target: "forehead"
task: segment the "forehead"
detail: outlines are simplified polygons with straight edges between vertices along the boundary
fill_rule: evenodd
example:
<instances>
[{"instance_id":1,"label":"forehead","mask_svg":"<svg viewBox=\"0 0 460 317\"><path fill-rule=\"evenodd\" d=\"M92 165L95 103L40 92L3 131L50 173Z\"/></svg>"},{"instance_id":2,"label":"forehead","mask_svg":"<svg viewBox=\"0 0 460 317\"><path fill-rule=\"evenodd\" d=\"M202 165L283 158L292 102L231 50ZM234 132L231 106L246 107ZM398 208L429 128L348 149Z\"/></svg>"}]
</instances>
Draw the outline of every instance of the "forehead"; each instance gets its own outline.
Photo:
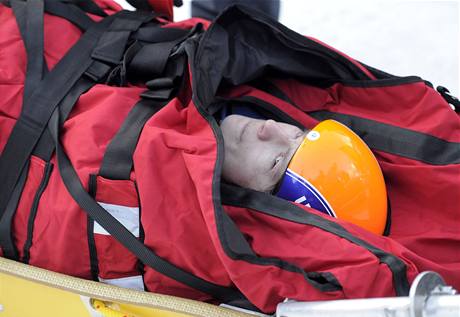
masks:
<instances>
[{"instance_id":1,"label":"forehead","mask_svg":"<svg viewBox=\"0 0 460 317\"><path fill-rule=\"evenodd\" d=\"M223 120L221 124L221 128L227 132L228 129L233 129L231 130L237 131L242 129L244 124L248 122L258 122L265 121L261 119L257 119L240 115L233 114L228 116Z\"/></svg>"}]
</instances>

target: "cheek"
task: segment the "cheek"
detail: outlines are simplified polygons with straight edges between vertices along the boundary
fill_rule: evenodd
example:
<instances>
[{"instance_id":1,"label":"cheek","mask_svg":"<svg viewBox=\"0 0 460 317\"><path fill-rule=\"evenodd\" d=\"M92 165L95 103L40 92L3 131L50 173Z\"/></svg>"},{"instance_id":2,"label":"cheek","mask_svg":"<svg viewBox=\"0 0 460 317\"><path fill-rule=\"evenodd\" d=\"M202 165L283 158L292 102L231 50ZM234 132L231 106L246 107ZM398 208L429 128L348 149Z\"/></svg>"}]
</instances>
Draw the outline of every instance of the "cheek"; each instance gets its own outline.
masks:
<instances>
[{"instance_id":1,"label":"cheek","mask_svg":"<svg viewBox=\"0 0 460 317\"><path fill-rule=\"evenodd\" d=\"M249 180L252 175L250 175L251 170L253 167L252 162L250 158L250 153L244 147L240 147L238 150L232 149L226 147L225 156L223 166L222 174L225 179L234 183L238 185L245 186L248 184Z\"/></svg>"}]
</instances>

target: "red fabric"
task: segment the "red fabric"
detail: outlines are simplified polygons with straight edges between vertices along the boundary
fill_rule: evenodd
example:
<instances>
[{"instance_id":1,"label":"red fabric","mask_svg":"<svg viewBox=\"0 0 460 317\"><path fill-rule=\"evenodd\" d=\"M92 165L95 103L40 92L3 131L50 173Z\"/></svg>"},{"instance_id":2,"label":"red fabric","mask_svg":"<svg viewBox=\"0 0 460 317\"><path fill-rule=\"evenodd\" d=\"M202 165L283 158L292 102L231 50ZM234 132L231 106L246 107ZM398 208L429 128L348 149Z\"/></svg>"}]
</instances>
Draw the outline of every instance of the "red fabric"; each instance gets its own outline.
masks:
<instances>
[{"instance_id":1,"label":"red fabric","mask_svg":"<svg viewBox=\"0 0 460 317\"><path fill-rule=\"evenodd\" d=\"M44 173L45 163L39 157L32 156L30 159L30 163L26 182L24 186L22 195L19 201L16 213L13 222L13 228L15 243L18 247L19 256L21 260L24 255L24 246L27 239L28 227L28 221L35 196L35 194L39 187Z\"/></svg>"},{"instance_id":2,"label":"red fabric","mask_svg":"<svg viewBox=\"0 0 460 317\"><path fill-rule=\"evenodd\" d=\"M52 172L46 189L43 193L40 200L34 225L32 245L30 249L30 264L34 266L45 268L50 270L84 278L91 278L89 262L89 252L87 238L87 217L76 204L66 189L58 172L55 157L52 161L54 168ZM88 177L82 177L83 184L88 184ZM21 228L17 231L24 230L26 228Z\"/></svg>"},{"instance_id":3,"label":"red fabric","mask_svg":"<svg viewBox=\"0 0 460 317\"><path fill-rule=\"evenodd\" d=\"M227 274L222 268L220 261L207 230L208 222L213 220L205 212L212 213L212 195L211 186L216 150L214 137L207 124L191 104L185 109L178 99L174 100L161 110L145 125L134 156L134 166L142 209L141 217L145 232L145 243L159 255L184 268L193 268L193 273L202 278L224 285L232 284ZM167 278L154 273L151 268L146 267L145 283L151 291L172 294L170 289L171 281ZM173 291L199 299L209 299L208 295L200 294L179 283L173 282Z\"/></svg>"},{"instance_id":4,"label":"red fabric","mask_svg":"<svg viewBox=\"0 0 460 317\"><path fill-rule=\"evenodd\" d=\"M99 272L98 277L105 279L115 279L140 275L140 273L137 269L137 258L110 235L104 235L95 233L94 236L97 252L97 256Z\"/></svg>"},{"instance_id":5,"label":"red fabric","mask_svg":"<svg viewBox=\"0 0 460 317\"><path fill-rule=\"evenodd\" d=\"M137 258L115 239L113 236L94 233L94 237L97 251L97 255L99 270L99 277L106 279L112 279L139 275L140 273L137 269ZM125 180L110 180L99 176L97 179L97 187L96 200L99 202L128 207L139 207L137 192L133 181Z\"/></svg>"},{"instance_id":6,"label":"red fabric","mask_svg":"<svg viewBox=\"0 0 460 317\"><path fill-rule=\"evenodd\" d=\"M173 0L148 0L149 3L153 10L154 11L160 14L165 16L168 20L173 21Z\"/></svg>"},{"instance_id":7,"label":"red fabric","mask_svg":"<svg viewBox=\"0 0 460 317\"><path fill-rule=\"evenodd\" d=\"M460 134L458 116L452 111L447 103L435 90L428 87L422 82L403 84L385 87L355 87L336 84L329 88L324 90L299 83L294 80L275 80L276 85L288 95L295 104L305 111L325 110L354 115L384 123L390 124L429 134L448 141L459 142Z\"/></svg>"}]
</instances>

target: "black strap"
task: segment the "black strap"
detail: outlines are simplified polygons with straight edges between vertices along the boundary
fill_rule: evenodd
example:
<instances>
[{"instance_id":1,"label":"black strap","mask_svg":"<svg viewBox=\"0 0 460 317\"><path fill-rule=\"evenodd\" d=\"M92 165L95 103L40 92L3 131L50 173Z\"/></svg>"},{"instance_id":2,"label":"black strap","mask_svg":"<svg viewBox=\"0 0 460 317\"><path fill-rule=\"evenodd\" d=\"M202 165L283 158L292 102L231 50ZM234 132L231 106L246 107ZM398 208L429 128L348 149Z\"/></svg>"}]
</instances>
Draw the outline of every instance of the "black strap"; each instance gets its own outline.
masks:
<instances>
[{"instance_id":1,"label":"black strap","mask_svg":"<svg viewBox=\"0 0 460 317\"><path fill-rule=\"evenodd\" d=\"M24 102L22 112L13 129L0 157L0 177L2 181L0 184L0 215L4 210L9 198L22 170L45 127L49 118L59 102L74 84L83 74L92 62L90 55L96 44L96 42L113 18L110 17L97 24L92 28L88 30L46 77L36 88Z\"/></svg>"},{"instance_id":2,"label":"black strap","mask_svg":"<svg viewBox=\"0 0 460 317\"><path fill-rule=\"evenodd\" d=\"M342 123L349 127L362 138L369 147L374 150L378 150L434 165L460 164L460 142L451 142L431 135L376 121L351 115L327 111L317 111L308 113L309 115L318 120L333 119Z\"/></svg>"},{"instance_id":3,"label":"black strap","mask_svg":"<svg viewBox=\"0 0 460 317\"><path fill-rule=\"evenodd\" d=\"M70 3L66 4L59 1L53 0L45 0L45 11L53 15L61 17L71 22L79 28L84 31L85 31L94 25L96 22L91 19L82 9Z\"/></svg>"},{"instance_id":4,"label":"black strap","mask_svg":"<svg viewBox=\"0 0 460 317\"><path fill-rule=\"evenodd\" d=\"M112 62L117 62L117 55L109 50L118 46L110 35L105 36L107 41L97 42L114 17L109 17L90 28L69 52L37 87L31 95L25 102L26 107L14 128L0 159L0 174L4 181L0 186L0 212L3 208L11 195L12 189L17 182L22 180L29 157L49 118L52 136L56 146L59 169L65 185L73 197L84 210L113 236L136 255L142 262L167 276L219 299L224 302L245 301L244 296L235 289L222 286L209 282L193 275L168 262L157 255L136 238L121 224L104 209L86 192L70 162L59 143L58 134L60 123L60 111L56 107L59 102L83 73L93 78L100 79L101 74L109 70L99 63L93 63L90 55L99 61ZM93 54L95 43L99 45ZM125 24L117 26L124 28Z\"/></svg>"},{"instance_id":5,"label":"black strap","mask_svg":"<svg viewBox=\"0 0 460 317\"><path fill-rule=\"evenodd\" d=\"M48 13L56 16L61 17L69 21L75 25L82 30L85 31L96 23L86 14L84 10L71 3L67 3L57 0L44 0L44 10ZM7 6L11 6L14 11L13 2L16 2L16 7L25 7L27 1L21 0L6 0L2 2ZM19 25L20 31L25 30L25 19L24 21L23 26ZM15 12L16 17L18 16Z\"/></svg>"},{"instance_id":6,"label":"black strap","mask_svg":"<svg viewBox=\"0 0 460 317\"><path fill-rule=\"evenodd\" d=\"M98 204L85 190L67 156L63 150L58 138L59 124L59 112L56 110L50 120L51 131L55 142L59 168L61 176L67 189L76 202L97 222L123 245L139 258L142 263L151 267L157 271L188 286L208 294L225 302L231 301L236 299L240 299L244 296L237 290L212 283L195 276L168 262L156 254L141 242L109 213Z\"/></svg>"},{"instance_id":7,"label":"black strap","mask_svg":"<svg viewBox=\"0 0 460 317\"><path fill-rule=\"evenodd\" d=\"M101 165L99 175L111 179L129 179L133 163L132 159L141 131L147 120L163 107L171 99L177 85L175 85L183 75L186 61L178 57L170 67L166 67L172 49L187 36L196 32L193 30L186 33L175 33L181 37L171 42L161 43L157 43L148 45L150 54L145 54L144 47L136 51L136 55L131 59L129 64L130 72L134 67L134 71L138 77L140 75L138 70L147 68L151 65L149 71L151 76L162 74L166 76L150 80L146 84L149 90L142 93L143 98L131 110L120 129L112 140L108 146Z\"/></svg>"},{"instance_id":8,"label":"black strap","mask_svg":"<svg viewBox=\"0 0 460 317\"><path fill-rule=\"evenodd\" d=\"M87 232L88 244L90 260L90 267L92 279L95 281L99 281L99 269L97 249L94 234L94 220L87 213ZM88 192L91 197L95 198L97 190L97 175L93 174L90 174L88 184Z\"/></svg>"},{"instance_id":9,"label":"black strap","mask_svg":"<svg viewBox=\"0 0 460 317\"><path fill-rule=\"evenodd\" d=\"M185 36L191 32L191 31L184 29L173 28L169 27L165 28L166 27L160 27L155 24L150 24L139 28L135 36L137 40L150 43L169 42Z\"/></svg>"},{"instance_id":10,"label":"black strap","mask_svg":"<svg viewBox=\"0 0 460 317\"><path fill-rule=\"evenodd\" d=\"M59 105L60 117L62 121L66 120L78 99L81 95L87 91L97 83L85 77L83 77L77 81L77 82L64 99ZM51 158L55 148L55 144L49 131L49 129L45 129L38 142L34 150L34 155L39 157L45 161L49 161Z\"/></svg>"},{"instance_id":11,"label":"black strap","mask_svg":"<svg viewBox=\"0 0 460 317\"><path fill-rule=\"evenodd\" d=\"M44 61L44 36L43 32L44 20L44 4L42 0L29 0L26 2L16 0L12 0L11 5L17 21L19 28L27 53L27 70L24 87L24 100L28 98L38 85L41 82L46 65Z\"/></svg>"},{"instance_id":12,"label":"black strap","mask_svg":"<svg viewBox=\"0 0 460 317\"><path fill-rule=\"evenodd\" d=\"M79 78L84 74L97 82L110 71L111 66L106 62L119 62L116 58L122 56L128 37L127 32L135 31L142 23L152 19L150 15L126 11L122 11L106 18L89 29L36 88L29 98L24 101L22 112L11 133L0 159L0 175L4 181L0 185L0 213L3 211L14 186L17 181L19 174L41 135L52 113L59 102Z\"/></svg>"},{"instance_id":13,"label":"black strap","mask_svg":"<svg viewBox=\"0 0 460 317\"><path fill-rule=\"evenodd\" d=\"M108 146L100 168L99 175L109 179L129 179L133 163L132 156L135 150L139 136L146 121L165 105L169 100L161 101L141 99L131 110L118 132Z\"/></svg>"},{"instance_id":14,"label":"black strap","mask_svg":"<svg viewBox=\"0 0 460 317\"><path fill-rule=\"evenodd\" d=\"M86 12L103 17L106 17L107 15L94 1L90 0L59 0L65 3L67 3L72 4L77 6Z\"/></svg>"},{"instance_id":15,"label":"black strap","mask_svg":"<svg viewBox=\"0 0 460 317\"><path fill-rule=\"evenodd\" d=\"M180 66L172 69L172 73L167 77L153 79L147 82L147 86L150 90L142 93L143 98L132 108L121 127L106 149L99 173L103 177L111 179L129 179L133 163L132 159L141 131L147 120L169 102L175 89L174 84L177 78L182 76L184 68ZM151 56L152 64L160 65L162 73L169 57L170 48L169 50L161 50L156 54ZM172 44L167 45L172 49Z\"/></svg>"},{"instance_id":16,"label":"black strap","mask_svg":"<svg viewBox=\"0 0 460 317\"><path fill-rule=\"evenodd\" d=\"M39 55L40 47L43 52L43 41L39 42L41 36L37 36L38 41L28 33L33 33L38 29L30 26L32 20L35 24L43 23L43 2L41 7L42 11L42 18L40 19L34 16L40 11L32 10L27 10L28 5L34 4L33 9L37 8L35 2L39 2L42 0L33 0L25 7L27 14L26 18L21 17L22 24L27 26L26 30L23 29L23 33L29 36L31 44L27 45L26 44L28 55L32 57L29 62L27 75L32 74L30 78L35 79L26 81L26 87L32 87L27 90L28 94L24 97L23 111L19 121L26 115L32 110L37 110L31 108L26 103L39 85L43 68L43 64L38 63L35 61L39 58L43 61L43 54ZM143 14L123 15L122 11L120 19L124 22L126 17L130 20L121 32L117 32L121 26L119 21L116 18L110 25L109 29L111 42L112 46L106 46L106 42L100 40L94 50L98 52L99 56L111 56L114 58L121 55L129 37L130 32L134 31L145 21L149 19L148 15ZM80 78L57 109L60 113L60 117L65 119L69 114L73 106L81 94L95 84L88 77L98 82L111 68L103 62L93 61L89 58L90 63L85 73L87 77ZM40 136L36 128L36 135L39 139L33 153L47 161L50 159L54 150L54 143L47 128ZM15 210L8 209L8 217L2 218L2 225L10 229L0 232L4 237L0 239L5 243L6 254L16 257L18 252L14 249L14 245L10 231L11 221ZM13 191L21 194L24 183L18 183ZM17 5L13 4L20 12L24 12L24 8L21 3ZM8 141L12 145L15 137L13 132ZM16 135L16 141L21 145L23 140L20 139L21 135ZM23 156L27 163L29 154L23 151ZM9 201L8 206L16 206L18 202ZM26 245L25 250L29 249L31 245ZM19 200L20 195L13 196ZM42 124L46 124L46 120L42 120ZM29 146L34 149L34 144ZM57 72L56 67L53 73ZM0 209L0 214L4 209ZM39 69L41 72L37 75ZM0 159L4 159L3 155Z\"/></svg>"},{"instance_id":17,"label":"black strap","mask_svg":"<svg viewBox=\"0 0 460 317\"><path fill-rule=\"evenodd\" d=\"M36 88L41 81L45 68L44 57L43 52L44 48L43 37L43 24L44 8L43 1L39 0L30 0L26 2L13 0L11 3L27 53L26 77L24 87L24 100L28 98ZM11 224L25 184L29 163L28 161L26 167L20 175L20 181L15 184L12 194L6 208L5 214L2 216L0 209L0 244L4 252L5 257L18 260L18 253L15 247L12 233Z\"/></svg>"},{"instance_id":18,"label":"black strap","mask_svg":"<svg viewBox=\"0 0 460 317\"><path fill-rule=\"evenodd\" d=\"M14 239L12 233L12 220L16 211L27 177L30 163L28 160L25 167L22 171L19 178L18 182L15 187L0 222L0 245L3 251L3 256L11 259L18 260L18 253L16 248L14 244Z\"/></svg>"}]
</instances>

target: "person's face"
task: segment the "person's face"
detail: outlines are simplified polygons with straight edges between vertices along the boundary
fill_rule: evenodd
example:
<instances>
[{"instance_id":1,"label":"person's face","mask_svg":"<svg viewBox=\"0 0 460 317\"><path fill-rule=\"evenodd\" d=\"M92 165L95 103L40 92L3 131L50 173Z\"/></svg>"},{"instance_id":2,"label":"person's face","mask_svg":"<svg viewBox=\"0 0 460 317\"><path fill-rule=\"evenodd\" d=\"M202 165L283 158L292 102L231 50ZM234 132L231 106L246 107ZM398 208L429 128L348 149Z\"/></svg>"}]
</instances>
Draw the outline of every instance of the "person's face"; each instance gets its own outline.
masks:
<instances>
[{"instance_id":1,"label":"person's face","mask_svg":"<svg viewBox=\"0 0 460 317\"><path fill-rule=\"evenodd\" d=\"M224 139L224 145L225 151L222 175L224 179L238 185L260 191L272 191L283 175L291 159L304 137L305 132L295 126L270 120L263 120L255 119L239 115L230 115L223 120L221 127Z\"/></svg>"}]
</instances>

